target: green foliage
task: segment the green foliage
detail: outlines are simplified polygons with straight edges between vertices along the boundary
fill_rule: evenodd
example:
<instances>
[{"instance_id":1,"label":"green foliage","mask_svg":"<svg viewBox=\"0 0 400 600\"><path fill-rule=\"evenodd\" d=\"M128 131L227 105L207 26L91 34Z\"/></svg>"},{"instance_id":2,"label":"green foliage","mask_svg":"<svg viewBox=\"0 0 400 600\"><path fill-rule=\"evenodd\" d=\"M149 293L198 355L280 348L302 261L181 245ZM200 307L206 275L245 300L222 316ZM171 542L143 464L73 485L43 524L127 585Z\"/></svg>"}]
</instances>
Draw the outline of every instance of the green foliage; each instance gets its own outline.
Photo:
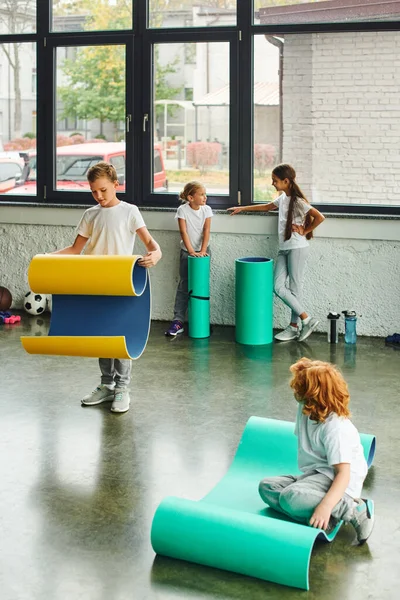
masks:
<instances>
[{"instance_id":1,"label":"green foliage","mask_svg":"<svg viewBox=\"0 0 400 600\"><path fill-rule=\"evenodd\" d=\"M22 135L23 138L36 139L36 134L32 132L28 132Z\"/></svg>"},{"instance_id":2,"label":"green foliage","mask_svg":"<svg viewBox=\"0 0 400 600\"><path fill-rule=\"evenodd\" d=\"M95 46L78 48L75 60L66 59L62 66L64 73L68 79L68 85L58 88L58 94L63 104L63 110L62 117L75 117L89 120L98 119L102 122L109 121L117 125L118 121L125 120L125 71L124 67L125 61L125 50L123 46L113 45L115 46Z\"/></svg>"},{"instance_id":3,"label":"green foliage","mask_svg":"<svg viewBox=\"0 0 400 600\"><path fill-rule=\"evenodd\" d=\"M70 117L89 120L98 119L103 123L107 121L113 123L116 131L118 122L125 120L125 50L122 45L78 47L75 59L66 59L61 66L69 84L58 88L58 94L63 106L62 118ZM84 26L85 30L99 30L131 28L132 12L132 0L118 0L110 7L108 0L99 0L95 3L88 0L67 0L59 3L59 8L65 14L89 14ZM168 85L167 76L176 72L179 61L179 56L166 65L159 65L159 46L155 47L155 99L174 99L180 94L182 87L172 87ZM158 106L157 115L162 114L164 107ZM168 107L169 114L173 113L173 108Z\"/></svg>"}]
</instances>

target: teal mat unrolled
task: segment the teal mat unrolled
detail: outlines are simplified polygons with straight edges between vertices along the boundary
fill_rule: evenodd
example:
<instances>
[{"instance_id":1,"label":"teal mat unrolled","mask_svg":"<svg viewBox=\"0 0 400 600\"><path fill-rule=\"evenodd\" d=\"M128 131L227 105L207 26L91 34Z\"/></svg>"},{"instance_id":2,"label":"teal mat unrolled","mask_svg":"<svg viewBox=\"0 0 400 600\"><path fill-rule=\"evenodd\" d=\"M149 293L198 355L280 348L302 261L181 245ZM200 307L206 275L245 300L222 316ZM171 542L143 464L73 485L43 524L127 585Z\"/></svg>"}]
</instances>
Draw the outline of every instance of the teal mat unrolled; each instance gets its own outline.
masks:
<instances>
[{"instance_id":1,"label":"teal mat unrolled","mask_svg":"<svg viewBox=\"0 0 400 600\"><path fill-rule=\"evenodd\" d=\"M188 309L189 331L189 336L193 338L206 338L210 336L210 257L194 257L188 256L188 279L189 301Z\"/></svg>"},{"instance_id":2,"label":"teal mat unrolled","mask_svg":"<svg viewBox=\"0 0 400 600\"><path fill-rule=\"evenodd\" d=\"M241 344L250 345L264 345L272 343L273 339L273 259L259 257L236 258L235 265L235 311L236 341Z\"/></svg>"},{"instance_id":3,"label":"teal mat unrolled","mask_svg":"<svg viewBox=\"0 0 400 600\"><path fill-rule=\"evenodd\" d=\"M247 423L233 462L227 473L208 495L198 502L174 497L165 498L156 510L152 525L151 540L154 551L159 554L247 575L297 588L309 589L309 565L312 549L317 538L332 541L339 529L340 525L328 536L321 530L296 523L265 506L258 493L258 482L266 477L284 474L298 474L297 459L297 439L294 433L294 423L256 417L251 417ZM375 451L375 436L362 434L361 439L368 465L372 464Z\"/></svg>"}]
</instances>

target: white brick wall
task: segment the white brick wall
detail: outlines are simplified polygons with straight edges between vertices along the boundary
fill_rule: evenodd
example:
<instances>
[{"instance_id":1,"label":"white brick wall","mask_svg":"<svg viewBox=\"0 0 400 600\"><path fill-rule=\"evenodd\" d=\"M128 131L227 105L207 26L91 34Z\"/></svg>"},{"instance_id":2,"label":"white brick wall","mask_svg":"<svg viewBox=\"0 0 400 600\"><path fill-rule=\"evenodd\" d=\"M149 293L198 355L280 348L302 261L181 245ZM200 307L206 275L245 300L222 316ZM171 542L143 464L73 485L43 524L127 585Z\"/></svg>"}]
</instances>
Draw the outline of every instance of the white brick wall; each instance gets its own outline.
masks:
<instances>
[{"instance_id":1,"label":"white brick wall","mask_svg":"<svg viewBox=\"0 0 400 600\"><path fill-rule=\"evenodd\" d=\"M355 32L355 33L291 35L285 36L283 80L283 160L292 164L298 172L298 181L313 203L324 202L370 204L400 204L398 185L400 178L400 75L400 32Z\"/></svg>"}]
</instances>

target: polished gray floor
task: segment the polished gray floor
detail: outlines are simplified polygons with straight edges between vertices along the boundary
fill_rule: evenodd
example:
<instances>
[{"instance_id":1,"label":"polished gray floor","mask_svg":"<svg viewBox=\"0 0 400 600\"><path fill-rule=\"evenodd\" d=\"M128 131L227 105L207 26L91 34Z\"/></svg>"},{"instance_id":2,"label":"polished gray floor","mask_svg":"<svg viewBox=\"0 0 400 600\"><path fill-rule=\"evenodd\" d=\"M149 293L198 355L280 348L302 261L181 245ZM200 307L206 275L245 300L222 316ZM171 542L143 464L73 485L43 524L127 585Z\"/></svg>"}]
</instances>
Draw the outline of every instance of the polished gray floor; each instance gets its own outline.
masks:
<instances>
[{"instance_id":1,"label":"polished gray floor","mask_svg":"<svg viewBox=\"0 0 400 600\"><path fill-rule=\"evenodd\" d=\"M2 600L73 600L265 599L398 599L400 582L400 349L386 347L382 339L360 338L356 347L330 346L322 335L313 335L306 345L295 342L260 348L237 346L232 328L215 328L210 340L166 339L163 335L165 324L153 323L150 340L143 357L133 364L132 409L122 416L109 413L109 404L82 409L79 399L98 383L97 360L26 355L19 342L20 334L45 335L48 323L24 315L22 325L0 325L0 502L0 596ZM200 499L227 470L248 417L253 414L294 421L296 405L288 386L290 364L303 355L338 363L347 378L351 392L353 420L360 431L377 434L377 457L364 489L376 502L376 527L368 545L354 548L352 527L343 527L333 545L317 544L312 557L310 573L311 591L307 593L230 573L154 556L149 537L152 517L158 504L166 494Z\"/></svg>"}]
</instances>

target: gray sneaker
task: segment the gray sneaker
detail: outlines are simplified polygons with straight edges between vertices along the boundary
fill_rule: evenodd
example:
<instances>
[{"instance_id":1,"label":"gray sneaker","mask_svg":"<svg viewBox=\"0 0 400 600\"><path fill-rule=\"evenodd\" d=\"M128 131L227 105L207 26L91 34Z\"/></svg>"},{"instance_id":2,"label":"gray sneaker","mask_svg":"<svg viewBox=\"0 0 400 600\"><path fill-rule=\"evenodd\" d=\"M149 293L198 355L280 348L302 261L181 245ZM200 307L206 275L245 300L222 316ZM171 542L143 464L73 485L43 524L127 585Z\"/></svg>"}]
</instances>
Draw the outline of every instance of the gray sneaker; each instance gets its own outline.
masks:
<instances>
[{"instance_id":1,"label":"gray sneaker","mask_svg":"<svg viewBox=\"0 0 400 600\"><path fill-rule=\"evenodd\" d=\"M127 388L116 388L114 392L114 397L113 402L111 406L111 411L114 412L123 413L129 410L130 400L129 392Z\"/></svg>"},{"instance_id":2,"label":"gray sneaker","mask_svg":"<svg viewBox=\"0 0 400 600\"><path fill-rule=\"evenodd\" d=\"M107 386L100 384L94 391L84 397L81 401L82 405L90 406L99 404L108 401L112 401L114 398L114 389L110 390Z\"/></svg>"},{"instance_id":3,"label":"gray sneaker","mask_svg":"<svg viewBox=\"0 0 400 600\"><path fill-rule=\"evenodd\" d=\"M298 338L298 341L303 341L308 338L320 322L316 319L312 317L309 322L307 324L303 325L301 332Z\"/></svg>"},{"instance_id":4,"label":"gray sneaker","mask_svg":"<svg viewBox=\"0 0 400 600\"><path fill-rule=\"evenodd\" d=\"M280 341L288 341L292 340L297 339L299 332L298 328L293 326L289 325L282 331L274 336L274 339Z\"/></svg>"},{"instance_id":5,"label":"gray sneaker","mask_svg":"<svg viewBox=\"0 0 400 600\"><path fill-rule=\"evenodd\" d=\"M358 544L361 545L365 543L371 534L374 526L374 504L372 500L360 499L359 503L354 510L354 515L350 522L356 531Z\"/></svg>"}]
</instances>

